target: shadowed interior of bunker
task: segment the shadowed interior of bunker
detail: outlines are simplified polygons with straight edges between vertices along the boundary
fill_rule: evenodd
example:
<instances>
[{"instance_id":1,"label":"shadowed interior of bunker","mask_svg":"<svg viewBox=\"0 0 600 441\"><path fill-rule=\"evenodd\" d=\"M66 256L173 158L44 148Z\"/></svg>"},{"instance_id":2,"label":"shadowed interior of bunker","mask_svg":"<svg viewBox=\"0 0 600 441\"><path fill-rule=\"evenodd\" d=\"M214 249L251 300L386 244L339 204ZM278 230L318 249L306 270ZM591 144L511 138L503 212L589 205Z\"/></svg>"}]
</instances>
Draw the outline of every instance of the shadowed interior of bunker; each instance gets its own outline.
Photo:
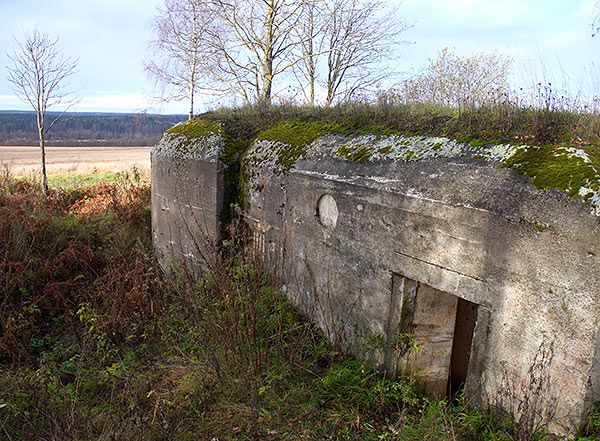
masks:
<instances>
[{"instance_id":1,"label":"shadowed interior of bunker","mask_svg":"<svg viewBox=\"0 0 600 441\"><path fill-rule=\"evenodd\" d=\"M440 398L446 395L454 397L461 391L466 382L472 347L473 333L477 319L478 308L476 304L397 274L393 274L392 293L388 323L388 335L394 335L389 343L395 346L394 350L385 352L385 367L387 375L394 376L400 372L407 372L415 375L424 391L432 397ZM394 307L400 311L391 311Z\"/></svg>"}]
</instances>

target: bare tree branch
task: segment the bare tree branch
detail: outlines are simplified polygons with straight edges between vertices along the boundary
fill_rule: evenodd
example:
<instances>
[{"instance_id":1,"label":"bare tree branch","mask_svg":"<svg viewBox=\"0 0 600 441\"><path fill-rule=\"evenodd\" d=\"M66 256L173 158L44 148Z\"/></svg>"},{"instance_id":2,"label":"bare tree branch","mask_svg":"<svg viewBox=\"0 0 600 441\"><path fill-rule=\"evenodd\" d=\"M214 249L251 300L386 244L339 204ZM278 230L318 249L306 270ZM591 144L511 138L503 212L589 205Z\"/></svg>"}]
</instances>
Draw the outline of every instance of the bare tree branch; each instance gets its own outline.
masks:
<instances>
[{"instance_id":1,"label":"bare tree branch","mask_svg":"<svg viewBox=\"0 0 600 441\"><path fill-rule=\"evenodd\" d=\"M158 14L154 17L153 26L155 37L149 44L155 59L146 61L145 66L146 72L155 80L155 84L162 86L161 99L164 101L189 99L189 119L194 116L194 99L196 91L209 89L206 83L207 74L213 61L211 48L208 42L208 36L214 33L214 14L203 0L164 0L164 6L158 9Z\"/></svg>"},{"instance_id":2,"label":"bare tree branch","mask_svg":"<svg viewBox=\"0 0 600 441\"><path fill-rule=\"evenodd\" d=\"M212 0L213 8L225 26L224 34L229 36L229 39L221 38L217 47L221 58L227 61L219 64L219 78L232 78L228 82L237 84L237 89L231 91L242 96L250 104L250 98L265 104L270 104L274 78L291 67L296 60L292 59L292 50L299 42L292 39L291 34L299 19L301 10L308 0ZM243 66L243 72L238 71L239 66Z\"/></svg>"},{"instance_id":3,"label":"bare tree branch","mask_svg":"<svg viewBox=\"0 0 600 441\"><path fill-rule=\"evenodd\" d=\"M296 30L299 34L301 58L302 62L295 66L295 76L302 79L301 86L309 104L315 105L315 86L321 82L326 91L325 105L330 105L336 102L352 99L360 93L371 89L380 82L394 74L389 64L395 59L396 46L402 42L398 36L409 27L394 14L385 12L385 2L367 0L313 0L304 8L302 20ZM324 70L325 78L319 79Z\"/></svg>"},{"instance_id":4,"label":"bare tree branch","mask_svg":"<svg viewBox=\"0 0 600 441\"><path fill-rule=\"evenodd\" d=\"M13 90L21 100L30 104L36 113L38 131L41 154L41 183L44 194L48 191L45 156L45 144L46 134L71 106L80 100L76 93L65 89L64 84L67 78L74 74L78 61L64 56L58 46L58 39L51 40L48 33L35 28L32 32L26 33L24 42L15 41L17 46L12 55L6 54L14 66L7 66L7 80L13 84ZM65 110L49 123L46 122L46 109L57 105L66 105Z\"/></svg>"}]
</instances>

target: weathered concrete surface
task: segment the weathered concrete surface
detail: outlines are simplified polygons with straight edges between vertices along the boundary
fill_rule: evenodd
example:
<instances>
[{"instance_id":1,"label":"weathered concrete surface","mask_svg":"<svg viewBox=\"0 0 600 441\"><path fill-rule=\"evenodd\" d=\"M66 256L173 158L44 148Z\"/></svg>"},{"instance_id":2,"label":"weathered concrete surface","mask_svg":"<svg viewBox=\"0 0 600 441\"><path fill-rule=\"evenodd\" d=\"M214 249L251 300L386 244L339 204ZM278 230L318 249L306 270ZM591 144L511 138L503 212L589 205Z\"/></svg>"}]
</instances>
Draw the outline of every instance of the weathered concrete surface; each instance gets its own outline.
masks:
<instances>
[{"instance_id":1,"label":"weathered concrete surface","mask_svg":"<svg viewBox=\"0 0 600 441\"><path fill-rule=\"evenodd\" d=\"M166 133L153 149L151 153L152 231L154 248L160 264L167 272L184 271L198 277L207 267L207 260L213 256L220 236L220 214L223 208L224 194L223 164L218 160L224 149L224 139L218 135L196 137L188 133Z\"/></svg>"},{"instance_id":2,"label":"weathered concrete surface","mask_svg":"<svg viewBox=\"0 0 600 441\"><path fill-rule=\"evenodd\" d=\"M484 162L461 152L460 146L450 154L426 156L416 162L382 156L360 163L340 158L340 146L348 144L348 137L330 135L318 139L288 172L282 171L273 153L283 148L279 143L258 140L246 156L250 178L247 182L247 215L264 250L268 272L281 275L281 285L289 297L322 327L329 339L392 373L409 371L419 357L406 337L413 335L435 364L436 394L445 387L442 371L452 375L442 350L433 355L434 347L448 347L452 325L452 306L458 297L472 303L477 315L469 353L466 394L474 405L500 409L528 418L538 412L543 423L551 419L550 431L569 434L580 425L591 404L600 398L599 381L600 279L600 224L587 205L556 190L538 190L512 169L502 168L493 161ZM439 319L418 320L419 303L425 301L419 290L436 292L448 307ZM445 317L447 326L439 333L433 325ZM354 140L358 146L366 140Z\"/></svg>"},{"instance_id":3,"label":"weathered concrete surface","mask_svg":"<svg viewBox=\"0 0 600 441\"><path fill-rule=\"evenodd\" d=\"M279 283L290 299L319 325L331 341L374 363L391 376L412 371L430 395L440 396L466 382L466 395L473 405L514 413L523 423L533 419L559 434L571 433L580 426L592 403L600 399L600 226L596 216L600 211L597 180L583 183L577 193L589 201L590 206L557 190L541 191L497 161L511 157L518 149L507 145L477 150L444 138L327 135L306 148L269 141L256 141L246 155L246 216L254 234L253 246L264 259L268 274ZM168 270L174 262L198 276L219 239L225 190L223 165L219 160L225 146L221 131L211 123L189 122L166 133L152 153L152 216L154 245L161 265ZM561 152L594 169L588 155L576 149L562 148Z\"/></svg>"}]
</instances>

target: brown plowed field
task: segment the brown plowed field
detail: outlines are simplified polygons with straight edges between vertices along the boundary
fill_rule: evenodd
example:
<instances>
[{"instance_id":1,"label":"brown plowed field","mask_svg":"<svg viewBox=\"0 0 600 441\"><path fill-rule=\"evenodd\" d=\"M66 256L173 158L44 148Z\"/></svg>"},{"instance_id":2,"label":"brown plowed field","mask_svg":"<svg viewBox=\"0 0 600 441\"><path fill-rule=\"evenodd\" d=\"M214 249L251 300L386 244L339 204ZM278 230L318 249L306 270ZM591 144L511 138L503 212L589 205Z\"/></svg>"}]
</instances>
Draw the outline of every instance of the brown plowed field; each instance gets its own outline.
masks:
<instances>
[{"instance_id":1,"label":"brown plowed field","mask_svg":"<svg viewBox=\"0 0 600 441\"><path fill-rule=\"evenodd\" d=\"M46 166L48 175L83 174L107 171L121 171L129 169L134 165L140 169L150 170L150 153L151 147L46 147ZM38 172L40 168L40 148L23 146L0 146L0 171L8 170L14 176L27 175Z\"/></svg>"}]
</instances>

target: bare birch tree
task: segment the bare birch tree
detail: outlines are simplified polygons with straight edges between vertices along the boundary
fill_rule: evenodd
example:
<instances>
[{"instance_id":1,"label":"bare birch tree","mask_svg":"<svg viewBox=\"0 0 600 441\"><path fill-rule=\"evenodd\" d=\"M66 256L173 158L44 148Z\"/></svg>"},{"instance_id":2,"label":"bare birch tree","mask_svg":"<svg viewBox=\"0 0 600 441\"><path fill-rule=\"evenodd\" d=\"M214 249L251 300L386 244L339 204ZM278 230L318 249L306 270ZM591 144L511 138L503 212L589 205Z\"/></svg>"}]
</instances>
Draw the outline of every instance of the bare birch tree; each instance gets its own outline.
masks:
<instances>
[{"instance_id":1,"label":"bare birch tree","mask_svg":"<svg viewBox=\"0 0 600 441\"><path fill-rule=\"evenodd\" d=\"M53 126L78 99L74 96L74 92L65 89L65 82L68 77L74 74L78 61L64 56L58 46L58 39L52 40L46 32L35 29L31 32L25 34L25 41L22 43L15 39L17 46L12 55L6 55L13 63L13 67L7 66L8 73L7 80L13 84L15 93L21 100L30 104L36 113L37 124L41 154L41 184L43 192L46 196L48 190L45 155L45 142L47 134ZM55 105L66 105L66 109L50 122L46 121L46 110Z\"/></svg>"},{"instance_id":2,"label":"bare birch tree","mask_svg":"<svg viewBox=\"0 0 600 441\"><path fill-rule=\"evenodd\" d=\"M302 85L308 85L309 91L304 91L310 105L314 104L314 85L320 82L326 90L325 104L328 106L338 101L345 101L370 88L393 74L390 64L395 58L396 46L401 43L400 35L408 26L394 14L385 12L385 3L379 1L361 0L315 0L304 9L302 21L298 29L302 36L299 48L301 52L299 59L303 61L295 66L295 71L301 73ZM326 77L319 82L319 76L324 72ZM324 66L320 66L322 61L324 58Z\"/></svg>"},{"instance_id":3,"label":"bare birch tree","mask_svg":"<svg viewBox=\"0 0 600 441\"><path fill-rule=\"evenodd\" d=\"M200 0L164 0L164 7L159 8L153 22L155 37L150 43L150 47L153 52L154 58L145 62L145 68L149 75L154 79L156 84L162 86L161 100L167 101L188 99L189 103L189 119L194 117L194 100L196 92L200 90L203 83L206 79L210 64L210 49L208 41L215 18L206 1Z\"/></svg>"},{"instance_id":4,"label":"bare birch tree","mask_svg":"<svg viewBox=\"0 0 600 441\"><path fill-rule=\"evenodd\" d=\"M301 18L294 31L295 37L299 42L297 50L299 53L298 57L299 61L293 68L294 75L300 85L306 100L310 106L314 106L316 98L315 93L317 78L318 77L317 70L319 58L323 53L323 48L325 41L325 30L327 29L328 19L326 12L326 0L312 0L307 2L301 12Z\"/></svg>"},{"instance_id":5,"label":"bare birch tree","mask_svg":"<svg viewBox=\"0 0 600 441\"><path fill-rule=\"evenodd\" d=\"M300 12L307 0L212 0L212 4L224 27L220 32L213 34L214 49L219 53L219 64L213 72L215 80L227 86L229 91L239 95L249 104L255 101L268 105L271 101L274 78L282 73L299 61L292 56L294 48L299 42L291 35L300 18Z\"/></svg>"},{"instance_id":6,"label":"bare birch tree","mask_svg":"<svg viewBox=\"0 0 600 441\"><path fill-rule=\"evenodd\" d=\"M400 42L399 36L408 26L394 14L384 12L385 3L377 1L347 0L332 0L330 4L330 26L327 32L327 73L326 86L327 90L326 105L330 105L337 101L347 101L360 92L366 91L393 74L390 64L395 57L396 47Z\"/></svg>"},{"instance_id":7,"label":"bare birch tree","mask_svg":"<svg viewBox=\"0 0 600 441\"><path fill-rule=\"evenodd\" d=\"M387 68L400 33L407 28L402 21L384 12L384 4L373 0L166 0L156 19L155 26L157 37L152 44L157 54L161 56L161 63L148 63L147 70L160 82L173 87L174 96L181 99L186 92L193 104L193 93L200 81L204 89L218 94L241 97L246 104L259 103L269 105L272 99L274 80L291 70L302 85L308 102L314 106L320 68L327 73L326 79L322 81L327 91L326 105L355 96L360 91L366 90L390 75L391 71Z\"/></svg>"}]
</instances>

